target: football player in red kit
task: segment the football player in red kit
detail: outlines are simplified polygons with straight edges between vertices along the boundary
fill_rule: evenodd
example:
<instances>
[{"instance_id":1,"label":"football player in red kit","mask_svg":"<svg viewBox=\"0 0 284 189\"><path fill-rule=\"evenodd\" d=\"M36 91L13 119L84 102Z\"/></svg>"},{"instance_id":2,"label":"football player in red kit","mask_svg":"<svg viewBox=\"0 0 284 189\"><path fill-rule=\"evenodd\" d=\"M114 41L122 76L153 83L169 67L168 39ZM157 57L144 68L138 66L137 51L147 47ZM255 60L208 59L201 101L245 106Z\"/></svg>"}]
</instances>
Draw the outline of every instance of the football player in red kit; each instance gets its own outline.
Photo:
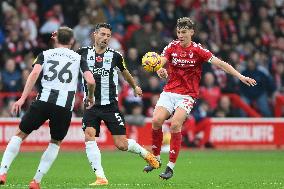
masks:
<instances>
[{"instance_id":1,"label":"football player in red kit","mask_svg":"<svg viewBox=\"0 0 284 189\"><path fill-rule=\"evenodd\" d=\"M163 123L171 116L171 124L170 129L171 135L169 159L166 169L160 176L163 179L170 179L173 175L173 170L180 150L181 142L181 128L188 115L193 107L194 101L198 97L202 68L202 63L210 63L222 69L226 72L238 78L242 82L249 86L254 86L257 82L253 79L242 75L229 64L214 56L211 52L200 45L192 41L192 37L194 34L194 24L192 20L186 16L177 20L176 30L178 39L171 42L164 49L161 55L161 60L163 65L167 64L167 69L163 68L163 67L156 72L160 78L168 78L168 81L165 86L156 105L153 115L152 126L152 152L161 164L160 154L163 137L162 128ZM149 165L144 167L144 171L147 172L152 171L154 168Z\"/></svg>"}]
</instances>

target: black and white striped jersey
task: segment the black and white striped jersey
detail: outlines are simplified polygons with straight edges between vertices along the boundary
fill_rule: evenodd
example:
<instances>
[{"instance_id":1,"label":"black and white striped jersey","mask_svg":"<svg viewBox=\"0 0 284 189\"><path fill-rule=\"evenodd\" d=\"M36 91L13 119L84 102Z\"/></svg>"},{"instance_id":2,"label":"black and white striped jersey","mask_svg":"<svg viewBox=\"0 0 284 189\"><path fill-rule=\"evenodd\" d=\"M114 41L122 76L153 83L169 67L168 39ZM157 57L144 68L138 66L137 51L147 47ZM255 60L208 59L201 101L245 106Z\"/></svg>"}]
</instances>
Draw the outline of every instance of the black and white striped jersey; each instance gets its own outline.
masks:
<instances>
[{"instance_id":1,"label":"black and white striped jersey","mask_svg":"<svg viewBox=\"0 0 284 189\"><path fill-rule=\"evenodd\" d=\"M96 82L95 97L95 105L105 105L113 103L117 103L118 99L117 94L118 96L118 71L122 71L126 69L123 57L120 53L108 47L103 54L99 54L95 52L95 46L90 46L88 47L84 47L76 51L82 56L82 60L86 62L90 71L92 72ZM87 83L84 81L84 92L85 98L88 94Z\"/></svg>"},{"instance_id":2,"label":"black and white striped jersey","mask_svg":"<svg viewBox=\"0 0 284 189\"><path fill-rule=\"evenodd\" d=\"M57 105L68 109L73 110L73 109L78 82L78 77L80 69L84 72L89 70L88 67L84 61L81 61L81 56L77 53L67 48L56 48L41 52L33 63L42 65L42 72L40 76L37 81L38 95L36 99L42 101L52 103Z\"/></svg>"}]
</instances>

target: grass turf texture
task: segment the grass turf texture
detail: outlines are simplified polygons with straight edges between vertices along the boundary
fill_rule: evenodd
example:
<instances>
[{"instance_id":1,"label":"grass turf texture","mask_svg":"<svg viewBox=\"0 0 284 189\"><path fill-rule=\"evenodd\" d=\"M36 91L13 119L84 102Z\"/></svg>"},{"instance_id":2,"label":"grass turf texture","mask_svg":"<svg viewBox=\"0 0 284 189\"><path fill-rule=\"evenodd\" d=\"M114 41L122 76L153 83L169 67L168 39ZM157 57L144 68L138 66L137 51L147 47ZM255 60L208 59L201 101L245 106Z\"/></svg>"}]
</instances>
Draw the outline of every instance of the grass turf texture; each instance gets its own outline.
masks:
<instances>
[{"instance_id":1,"label":"grass turf texture","mask_svg":"<svg viewBox=\"0 0 284 189\"><path fill-rule=\"evenodd\" d=\"M168 158L167 154L162 154L163 165L161 169L155 170L150 173L143 173L142 170L145 165L144 160L133 154L115 151L102 151L102 159L105 172L110 184L107 186L89 187L88 184L95 181L95 176L90 167L84 152L60 152L58 157L48 173L43 179L41 185L42 189L60 189L67 188L72 189L107 188L126 189L135 188L160 189L175 188L188 189L192 188L196 189L201 188L259 189L262 188L268 189L272 188L279 189L284 189L284 151L213 151L181 151L174 173L174 177L167 181L161 180L158 176L165 168ZM6 185L0 189L13 188L19 189L28 187L28 184L34 175L38 165L41 153L24 152L20 153L12 165L9 172Z\"/></svg>"}]
</instances>

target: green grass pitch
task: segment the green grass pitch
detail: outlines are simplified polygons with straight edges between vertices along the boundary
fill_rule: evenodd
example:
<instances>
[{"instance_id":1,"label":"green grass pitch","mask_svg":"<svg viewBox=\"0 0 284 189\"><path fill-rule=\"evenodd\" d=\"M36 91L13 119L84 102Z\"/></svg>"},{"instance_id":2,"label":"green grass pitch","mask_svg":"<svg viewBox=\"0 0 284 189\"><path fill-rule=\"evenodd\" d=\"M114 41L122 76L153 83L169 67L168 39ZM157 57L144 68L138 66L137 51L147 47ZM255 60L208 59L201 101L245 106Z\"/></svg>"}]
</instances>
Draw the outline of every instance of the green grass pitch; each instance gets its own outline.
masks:
<instances>
[{"instance_id":1,"label":"green grass pitch","mask_svg":"<svg viewBox=\"0 0 284 189\"><path fill-rule=\"evenodd\" d=\"M174 177L167 181L159 179L158 175L163 171L168 160L167 154L162 154L163 167L148 174L141 172L145 164L144 160L136 155L125 152L113 151L102 151L102 160L106 175L109 181L109 186L90 187L87 185L95 180L95 176L90 167L84 152L60 152L58 157L48 173L43 179L41 185L42 189L89 189L93 188L130 189L134 188L151 189L166 189L170 188L175 189L179 188L184 189L206 189L210 188L219 189L223 188L230 189L275 189L284 189L284 151L224 151L211 150L207 151L182 151L175 168ZM42 153L36 152L25 152L20 153L12 165L9 172L6 185L0 187L1 189L12 188L19 189L24 188L28 188L28 184L34 175Z\"/></svg>"}]
</instances>

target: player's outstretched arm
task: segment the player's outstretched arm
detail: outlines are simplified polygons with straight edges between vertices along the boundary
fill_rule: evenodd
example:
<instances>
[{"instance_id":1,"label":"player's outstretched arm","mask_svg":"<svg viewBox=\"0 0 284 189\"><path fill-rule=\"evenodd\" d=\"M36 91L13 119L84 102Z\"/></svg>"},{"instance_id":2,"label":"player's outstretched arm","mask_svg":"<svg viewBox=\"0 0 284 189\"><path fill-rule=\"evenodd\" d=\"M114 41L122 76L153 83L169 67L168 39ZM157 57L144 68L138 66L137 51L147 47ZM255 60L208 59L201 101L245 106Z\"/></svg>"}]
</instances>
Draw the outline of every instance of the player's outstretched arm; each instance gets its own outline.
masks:
<instances>
[{"instance_id":1,"label":"player's outstretched arm","mask_svg":"<svg viewBox=\"0 0 284 189\"><path fill-rule=\"evenodd\" d=\"M20 99L16 102L13 105L11 109L11 113L13 114L17 114L21 109L21 108L25 101L28 96L32 90L35 84L35 83L39 76L42 70L42 66L39 64L35 64L34 67L27 80L22 94Z\"/></svg>"},{"instance_id":2,"label":"player's outstretched arm","mask_svg":"<svg viewBox=\"0 0 284 189\"><path fill-rule=\"evenodd\" d=\"M223 61L216 57L213 57L211 61L212 64L218 67L219 67L226 72L238 78L239 79L245 84L249 86L254 86L258 83L255 80L249 77L244 76L235 69L229 64L228 63Z\"/></svg>"},{"instance_id":3,"label":"player's outstretched arm","mask_svg":"<svg viewBox=\"0 0 284 189\"><path fill-rule=\"evenodd\" d=\"M140 98L143 94L142 93L142 89L138 86L137 85L134 79L127 69L125 69L121 72L124 78L129 84L133 89L134 91L135 96L140 96Z\"/></svg>"}]
</instances>

